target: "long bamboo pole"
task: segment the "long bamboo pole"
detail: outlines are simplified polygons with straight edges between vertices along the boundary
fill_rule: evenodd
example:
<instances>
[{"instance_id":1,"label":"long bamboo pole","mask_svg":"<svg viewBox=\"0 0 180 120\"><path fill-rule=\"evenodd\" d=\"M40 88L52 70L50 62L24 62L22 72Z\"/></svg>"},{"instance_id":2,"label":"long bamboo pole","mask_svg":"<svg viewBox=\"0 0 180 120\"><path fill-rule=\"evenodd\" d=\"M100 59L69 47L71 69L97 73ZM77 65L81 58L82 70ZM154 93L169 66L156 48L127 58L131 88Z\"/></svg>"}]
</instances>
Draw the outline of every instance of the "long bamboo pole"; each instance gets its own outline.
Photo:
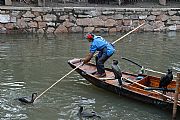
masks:
<instances>
[{"instance_id":1,"label":"long bamboo pole","mask_svg":"<svg viewBox=\"0 0 180 120\"><path fill-rule=\"evenodd\" d=\"M179 89L180 79L180 73L177 73L176 87L176 89L174 99L173 111L172 120L176 120L177 104L178 100Z\"/></svg>"},{"instance_id":2,"label":"long bamboo pole","mask_svg":"<svg viewBox=\"0 0 180 120\"><path fill-rule=\"evenodd\" d=\"M132 30L118 39L111 43L114 44L122 39L127 36L141 27L146 23L142 23L142 24Z\"/></svg>"},{"instance_id":3,"label":"long bamboo pole","mask_svg":"<svg viewBox=\"0 0 180 120\"><path fill-rule=\"evenodd\" d=\"M165 73L158 71L153 70L148 68L145 68L141 65L127 58L123 57L121 58L125 60L126 60L136 65L141 68L142 68L146 71L152 72L165 75L167 73ZM176 77L178 76L174 75L172 76Z\"/></svg>"},{"instance_id":4,"label":"long bamboo pole","mask_svg":"<svg viewBox=\"0 0 180 120\"><path fill-rule=\"evenodd\" d=\"M39 96L36 97L34 101L35 101L48 91L50 89L58 83L67 76L81 66L83 64L78 65L76 68L73 69L65 75L62 77L48 88L42 92Z\"/></svg>"}]
</instances>

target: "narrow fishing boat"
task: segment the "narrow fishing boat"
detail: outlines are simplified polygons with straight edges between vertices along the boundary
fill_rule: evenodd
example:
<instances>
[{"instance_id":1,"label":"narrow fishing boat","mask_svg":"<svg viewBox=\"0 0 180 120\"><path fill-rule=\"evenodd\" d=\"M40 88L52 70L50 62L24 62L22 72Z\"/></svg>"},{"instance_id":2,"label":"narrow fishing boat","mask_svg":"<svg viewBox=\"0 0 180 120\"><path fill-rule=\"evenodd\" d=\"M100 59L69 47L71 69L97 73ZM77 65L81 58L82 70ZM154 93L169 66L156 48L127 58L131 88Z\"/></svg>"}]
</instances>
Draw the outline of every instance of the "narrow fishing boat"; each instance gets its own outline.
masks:
<instances>
[{"instance_id":1,"label":"narrow fishing boat","mask_svg":"<svg viewBox=\"0 0 180 120\"><path fill-rule=\"evenodd\" d=\"M68 61L68 64L78 72L81 76L94 85L117 94L121 96L125 96L134 99L141 101L145 103L152 104L159 107L163 109L167 109L172 110L173 108L174 98L176 83L174 80L166 87L168 88L159 88L160 78L158 77L141 74L135 74L126 72L122 72L122 76L121 81L122 79L122 85L120 85L113 72L111 68L105 68L106 76L107 77L102 77L100 78L95 76L96 70L97 72L96 65L92 63L90 63L90 62L81 66L82 63L81 63L80 59L73 59ZM180 95L179 93L178 97L177 106L179 110L180 108Z\"/></svg>"}]
</instances>

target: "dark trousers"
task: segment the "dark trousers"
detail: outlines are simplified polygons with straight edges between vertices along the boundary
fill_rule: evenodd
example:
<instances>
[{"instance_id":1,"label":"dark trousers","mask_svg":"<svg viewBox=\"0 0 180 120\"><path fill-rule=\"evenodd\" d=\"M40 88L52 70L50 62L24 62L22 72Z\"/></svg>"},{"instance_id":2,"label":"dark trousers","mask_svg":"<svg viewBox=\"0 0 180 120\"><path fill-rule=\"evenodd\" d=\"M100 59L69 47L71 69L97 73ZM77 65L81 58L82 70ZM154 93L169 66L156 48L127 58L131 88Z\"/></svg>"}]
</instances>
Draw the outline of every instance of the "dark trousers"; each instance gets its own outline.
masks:
<instances>
[{"instance_id":1,"label":"dark trousers","mask_svg":"<svg viewBox=\"0 0 180 120\"><path fill-rule=\"evenodd\" d=\"M111 57L112 55L111 56L107 56L107 54L106 53L102 53L100 52L95 58L97 70L98 73L101 74L105 73L104 63L108 60L107 59Z\"/></svg>"}]
</instances>

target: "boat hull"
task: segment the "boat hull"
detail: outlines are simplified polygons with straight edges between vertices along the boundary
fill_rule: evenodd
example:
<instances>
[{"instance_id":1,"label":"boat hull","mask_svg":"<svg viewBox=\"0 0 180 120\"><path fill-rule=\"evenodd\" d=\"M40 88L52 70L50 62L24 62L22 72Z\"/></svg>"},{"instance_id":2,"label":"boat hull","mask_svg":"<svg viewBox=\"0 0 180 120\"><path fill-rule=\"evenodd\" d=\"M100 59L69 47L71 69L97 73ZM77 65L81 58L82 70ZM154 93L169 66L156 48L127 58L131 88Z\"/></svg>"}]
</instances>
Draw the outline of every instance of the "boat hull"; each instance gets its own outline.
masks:
<instances>
[{"instance_id":1,"label":"boat hull","mask_svg":"<svg viewBox=\"0 0 180 120\"><path fill-rule=\"evenodd\" d=\"M80 68L77 68L76 71L78 73L84 78L91 83L96 86L105 90L107 90L118 95L123 96L137 100L145 103L154 105L162 109L168 110L172 110L173 108L173 101L168 100L168 101L163 98L164 97L162 94L162 98L157 95L150 95L155 93L146 91L143 89L136 88L136 87L131 85L125 84L121 85L115 84L112 82L110 81L116 81L114 80L104 80L97 78L90 74L86 71ZM75 68L78 66L76 65L71 63L73 62L69 61L68 60L68 64L73 68ZM123 74L135 77L139 76L130 73L123 72ZM178 111L180 108L178 103L178 105ZM147 77L145 74L144 77ZM156 97L157 96L159 97Z\"/></svg>"}]
</instances>

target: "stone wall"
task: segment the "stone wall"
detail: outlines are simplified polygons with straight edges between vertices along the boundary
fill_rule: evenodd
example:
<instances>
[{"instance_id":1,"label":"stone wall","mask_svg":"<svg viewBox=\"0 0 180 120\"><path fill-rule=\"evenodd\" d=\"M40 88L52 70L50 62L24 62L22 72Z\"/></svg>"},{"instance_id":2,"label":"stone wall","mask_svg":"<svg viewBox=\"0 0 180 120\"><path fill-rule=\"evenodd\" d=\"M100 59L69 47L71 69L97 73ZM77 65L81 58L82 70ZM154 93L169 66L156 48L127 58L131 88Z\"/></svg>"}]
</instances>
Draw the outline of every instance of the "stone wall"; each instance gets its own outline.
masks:
<instances>
[{"instance_id":1,"label":"stone wall","mask_svg":"<svg viewBox=\"0 0 180 120\"><path fill-rule=\"evenodd\" d=\"M169 30L180 31L180 8L159 8L154 9L150 8L114 8L92 7L52 7L54 8L48 7L10 7L4 6L6 7L0 7L0 33L21 32L45 33L79 32L124 32L129 31L133 29L145 21L146 24L138 30L142 31L171 31Z\"/></svg>"}]
</instances>

